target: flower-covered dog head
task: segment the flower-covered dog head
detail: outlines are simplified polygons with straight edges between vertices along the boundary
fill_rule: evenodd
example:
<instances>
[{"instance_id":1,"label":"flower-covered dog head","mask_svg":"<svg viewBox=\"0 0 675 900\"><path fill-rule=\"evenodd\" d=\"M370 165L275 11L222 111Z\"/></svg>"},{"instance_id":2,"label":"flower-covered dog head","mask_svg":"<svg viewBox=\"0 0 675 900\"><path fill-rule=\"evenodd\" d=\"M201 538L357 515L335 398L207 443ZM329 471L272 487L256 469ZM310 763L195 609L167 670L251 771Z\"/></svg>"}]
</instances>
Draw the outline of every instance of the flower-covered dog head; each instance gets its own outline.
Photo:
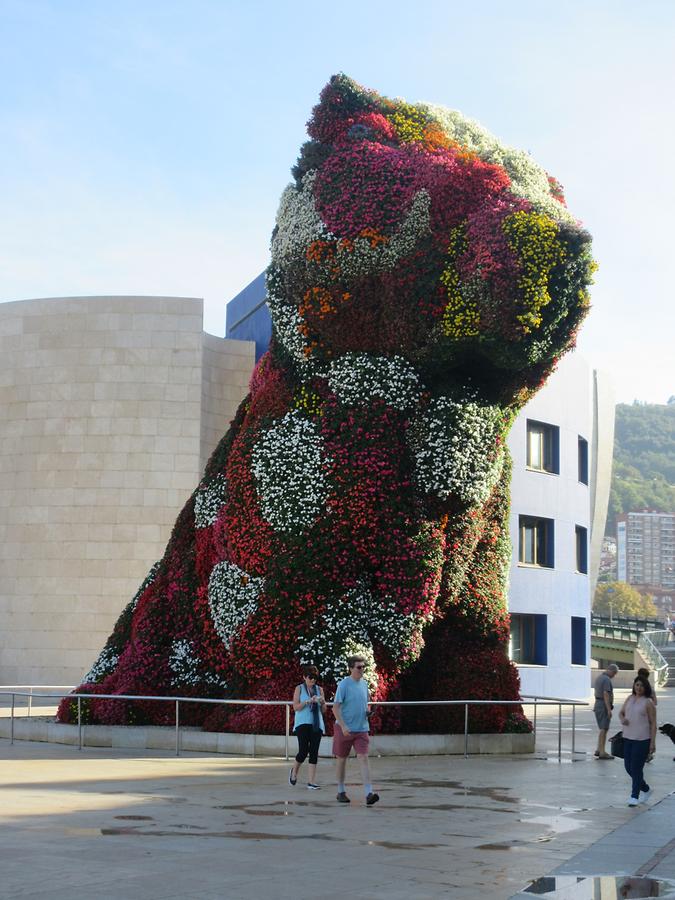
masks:
<instances>
[{"instance_id":1,"label":"flower-covered dog head","mask_svg":"<svg viewBox=\"0 0 675 900\"><path fill-rule=\"evenodd\" d=\"M414 365L425 379L467 387L488 402L523 403L550 372L557 358L572 345L577 328L588 307L587 289L593 272L589 236L567 210L560 186L525 153L503 146L479 125L446 108L387 99L338 74L325 87L308 127L311 140L303 146L292 183L283 194L272 240L272 261L267 277L268 299L277 339L303 378L324 374L328 365L347 353L368 353L383 357L400 356Z\"/></svg>"}]
</instances>

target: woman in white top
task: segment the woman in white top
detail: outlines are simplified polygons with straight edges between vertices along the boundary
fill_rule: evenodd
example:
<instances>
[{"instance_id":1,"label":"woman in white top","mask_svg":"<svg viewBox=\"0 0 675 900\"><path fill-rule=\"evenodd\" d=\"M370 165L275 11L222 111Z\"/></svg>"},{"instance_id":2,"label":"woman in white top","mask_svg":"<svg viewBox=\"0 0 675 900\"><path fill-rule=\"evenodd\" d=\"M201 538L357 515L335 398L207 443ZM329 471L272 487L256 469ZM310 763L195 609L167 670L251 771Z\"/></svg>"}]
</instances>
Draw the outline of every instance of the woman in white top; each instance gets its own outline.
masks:
<instances>
[{"instance_id":1,"label":"woman in white top","mask_svg":"<svg viewBox=\"0 0 675 900\"><path fill-rule=\"evenodd\" d=\"M655 708L651 698L652 690L648 681L640 676L634 679L632 693L626 698L618 716L623 726L624 750L624 766L632 781L631 795L628 801L628 806L636 806L641 801L646 801L651 793L651 789L644 780L643 773L647 757L655 752L656 719Z\"/></svg>"}]
</instances>

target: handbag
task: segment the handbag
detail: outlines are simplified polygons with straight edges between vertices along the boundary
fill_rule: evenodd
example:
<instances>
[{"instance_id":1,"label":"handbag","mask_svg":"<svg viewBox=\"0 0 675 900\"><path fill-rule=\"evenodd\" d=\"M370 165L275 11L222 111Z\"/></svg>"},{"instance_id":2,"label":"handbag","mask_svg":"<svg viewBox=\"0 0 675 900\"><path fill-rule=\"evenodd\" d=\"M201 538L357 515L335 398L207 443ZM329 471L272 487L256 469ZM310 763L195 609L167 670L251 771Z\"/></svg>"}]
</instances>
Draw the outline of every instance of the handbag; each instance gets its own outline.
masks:
<instances>
[{"instance_id":1,"label":"handbag","mask_svg":"<svg viewBox=\"0 0 675 900\"><path fill-rule=\"evenodd\" d=\"M611 753L613 757L624 758L624 739L622 731L618 731L610 740Z\"/></svg>"}]
</instances>

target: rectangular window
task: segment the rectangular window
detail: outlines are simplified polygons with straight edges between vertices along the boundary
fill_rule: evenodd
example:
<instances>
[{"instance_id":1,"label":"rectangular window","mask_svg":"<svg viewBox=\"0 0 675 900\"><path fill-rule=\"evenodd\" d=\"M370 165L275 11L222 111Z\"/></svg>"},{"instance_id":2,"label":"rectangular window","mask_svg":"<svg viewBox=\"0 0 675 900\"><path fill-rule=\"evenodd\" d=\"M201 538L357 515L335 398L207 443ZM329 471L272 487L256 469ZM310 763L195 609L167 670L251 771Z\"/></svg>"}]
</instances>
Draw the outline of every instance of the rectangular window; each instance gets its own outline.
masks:
<instances>
[{"instance_id":1,"label":"rectangular window","mask_svg":"<svg viewBox=\"0 0 675 900\"><path fill-rule=\"evenodd\" d=\"M527 565L550 568L554 568L554 522L550 519L538 518L527 516L519 516L519 563Z\"/></svg>"},{"instance_id":2,"label":"rectangular window","mask_svg":"<svg viewBox=\"0 0 675 900\"><path fill-rule=\"evenodd\" d=\"M537 471L543 471L553 474L559 474L559 427L531 420L527 420L527 467Z\"/></svg>"},{"instance_id":3,"label":"rectangular window","mask_svg":"<svg viewBox=\"0 0 675 900\"><path fill-rule=\"evenodd\" d=\"M589 483L588 470L588 442L580 436L578 438L578 481L586 485Z\"/></svg>"},{"instance_id":4,"label":"rectangular window","mask_svg":"<svg viewBox=\"0 0 675 900\"><path fill-rule=\"evenodd\" d=\"M571 661L572 665L586 665L587 661L586 656L586 627L587 621L585 617L571 617Z\"/></svg>"},{"instance_id":5,"label":"rectangular window","mask_svg":"<svg viewBox=\"0 0 675 900\"><path fill-rule=\"evenodd\" d=\"M547 615L512 614L510 640L511 658L514 663L539 665L547 665Z\"/></svg>"},{"instance_id":6,"label":"rectangular window","mask_svg":"<svg viewBox=\"0 0 675 900\"><path fill-rule=\"evenodd\" d=\"M578 573L588 574L588 551L587 528L580 526L575 526L576 546L576 569Z\"/></svg>"}]
</instances>

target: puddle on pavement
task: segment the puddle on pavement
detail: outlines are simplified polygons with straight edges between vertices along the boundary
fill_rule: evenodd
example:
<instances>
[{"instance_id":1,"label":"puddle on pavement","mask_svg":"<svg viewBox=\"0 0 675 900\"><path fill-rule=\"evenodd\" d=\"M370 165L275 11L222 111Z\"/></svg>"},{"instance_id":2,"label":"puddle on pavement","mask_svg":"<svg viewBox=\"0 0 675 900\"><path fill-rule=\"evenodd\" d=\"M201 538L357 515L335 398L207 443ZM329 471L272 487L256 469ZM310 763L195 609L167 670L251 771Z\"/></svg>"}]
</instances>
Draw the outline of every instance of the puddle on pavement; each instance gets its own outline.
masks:
<instances>
[{"instance_id":1,"label":"puddle on pavement","mask_svg":"<svg viewBox=\"0 0 675 900\"><path fill-rule=\"evenodd\" d=\"M446 845L431 843L420 844L406 843L402 843L387 841L367 841L366 844L370 846L382 847L386 849L401 850L418 850L445 847Z\"/></svg>"},{"instance_id":2,"label":"puddle on pavement","mask_svg":"<svg viewBox=\"0 0 675 900\"><path fill-rule=\"evenodd\" d=\"M561 815L559 816L546 816L528 817L520 818L518 821L525 824L544 825L556 835L564 834L585 826L588 822L571 816Z\"/></svg>"},{"instance_id":3,"label":"puddle on pavement","mask_svg":"<svg viewBox=\"0 0 675 900\"><path fill-rule=\"evenodd\" d=\"M266 810L258 809L244 808L242 811L249 815L256 816L269 816L282 817L291 815L288 810Z\"/></svg>"},{"instance_id":4,"label":"puddle on pavement","mask_svg":"<svg viewBox=\"0 0 675 900\"><path fill-rule=\"evenodd\" d=\"M187 833L164 829L140 830L141 826L128 826L127 827L96 829L82 829L76 831L106 836L162 837L173 836L232 838L240 840L247 840L260 841L266 840L279 841L288 841L309 840L335 842L349 842L351 838L331 835L324 833L315 833L295 835L258 832L236 831L202 832L196 833L188 831ZM445 844L383 841L370 840L366 842L368 846L372 846L392 850L422 850L445 847ZM178 825L173 827L191 829L199 826Z\"/></svg>"},{"instance_id":5,"label":"puddle on pavement","mask_svg":"<svg viewBox=\"0 0 675 900\"><path fill-rule=\"evenodd\" d=\"M430 780L411 778L403 778L401 779L388 779L388 783L398 784L409 788L446 788L455 790L468 796L485 797L496 802L507 803L519 803L518 799L504 793L509 788L501 787L473 787L457 781L450 781Z\"/></svg>"},{"instance_id":6,"label":"puddle on pavement","mask_svg":"<svg viewBox=\"0 0 675 900\"><path fill-rule=\"evenodd\" d=\"M524 849L532 844L549 842L553 840L553 835L544 835L530 840L524 840L516 839L509 841L494 843L490 843L479 845L475 849L498 851L507 851Z\"/></svg>"},{"instance_id":7,"label":"puddle on pavement","mask_svg":"<svg viewBox=\"0 0 675 900\"><path fill-rule=\"evenodd\" d=\"M523 889L522 893L542 896L546 898L564 900L622 900L632 898L664 897L675 890L675 882L635 876L607 876L585 877L570 875L572 876L543 877L536 880Z\"/></svg>"},{"instance_id":8,"label":"puddle on pavement","mask_svg":"<svg viewBox=\"0 0 675 900\"><path fill-rule=\"evenodd\" d=\"M101 829L99 833L105 836L117 836L122 835L138 837L164 837L169 836L217 838L232 838L242 840L251 840L260 841L265 840L282 841L315 840L338 842L343 842L348 839L320 833L315 833L300 835L279 834L258 832L232 831L203 831L195 833L189 831L185 833L167 829L157 830L139 830L135 827L108 828Z\"/></svg>"},{"instance_id":9,"label":"puddle on pavement","mask_svg":"<svg viewBox=\"0 0 675 900\"><path fill-rule=\"evenodd\" d=\"M114 817L117 820L150 821L154 821L153 817L149 816L139 815L119 815Z\"/></svg>"},{"instance_id":10,"label":"puddle on pavement","mask_svg":"<svg viewBox=\"0 0 675 900\"><path fill-rule=\"evenodd\" d=\"M274 801L268 804L260 804L260 806L271 807L280 806L285 807L283 811L260 809L254 809L249 805L215 805L213 809L226 810L234 810L252 815L265 816L293 815L288 808L293 807L310 807L311 811L320 812L327 809L335 809L337 804L333 801ZM411 811L429 810L446 812L450 811L463 810L508 814L511 810L466 804L438 803L428 803L416 805L404 804L394 804L387 802L387 809ZM351 808L362 808L363 803L359 801L352 802Z\"/></svg>"}]
</instances>

